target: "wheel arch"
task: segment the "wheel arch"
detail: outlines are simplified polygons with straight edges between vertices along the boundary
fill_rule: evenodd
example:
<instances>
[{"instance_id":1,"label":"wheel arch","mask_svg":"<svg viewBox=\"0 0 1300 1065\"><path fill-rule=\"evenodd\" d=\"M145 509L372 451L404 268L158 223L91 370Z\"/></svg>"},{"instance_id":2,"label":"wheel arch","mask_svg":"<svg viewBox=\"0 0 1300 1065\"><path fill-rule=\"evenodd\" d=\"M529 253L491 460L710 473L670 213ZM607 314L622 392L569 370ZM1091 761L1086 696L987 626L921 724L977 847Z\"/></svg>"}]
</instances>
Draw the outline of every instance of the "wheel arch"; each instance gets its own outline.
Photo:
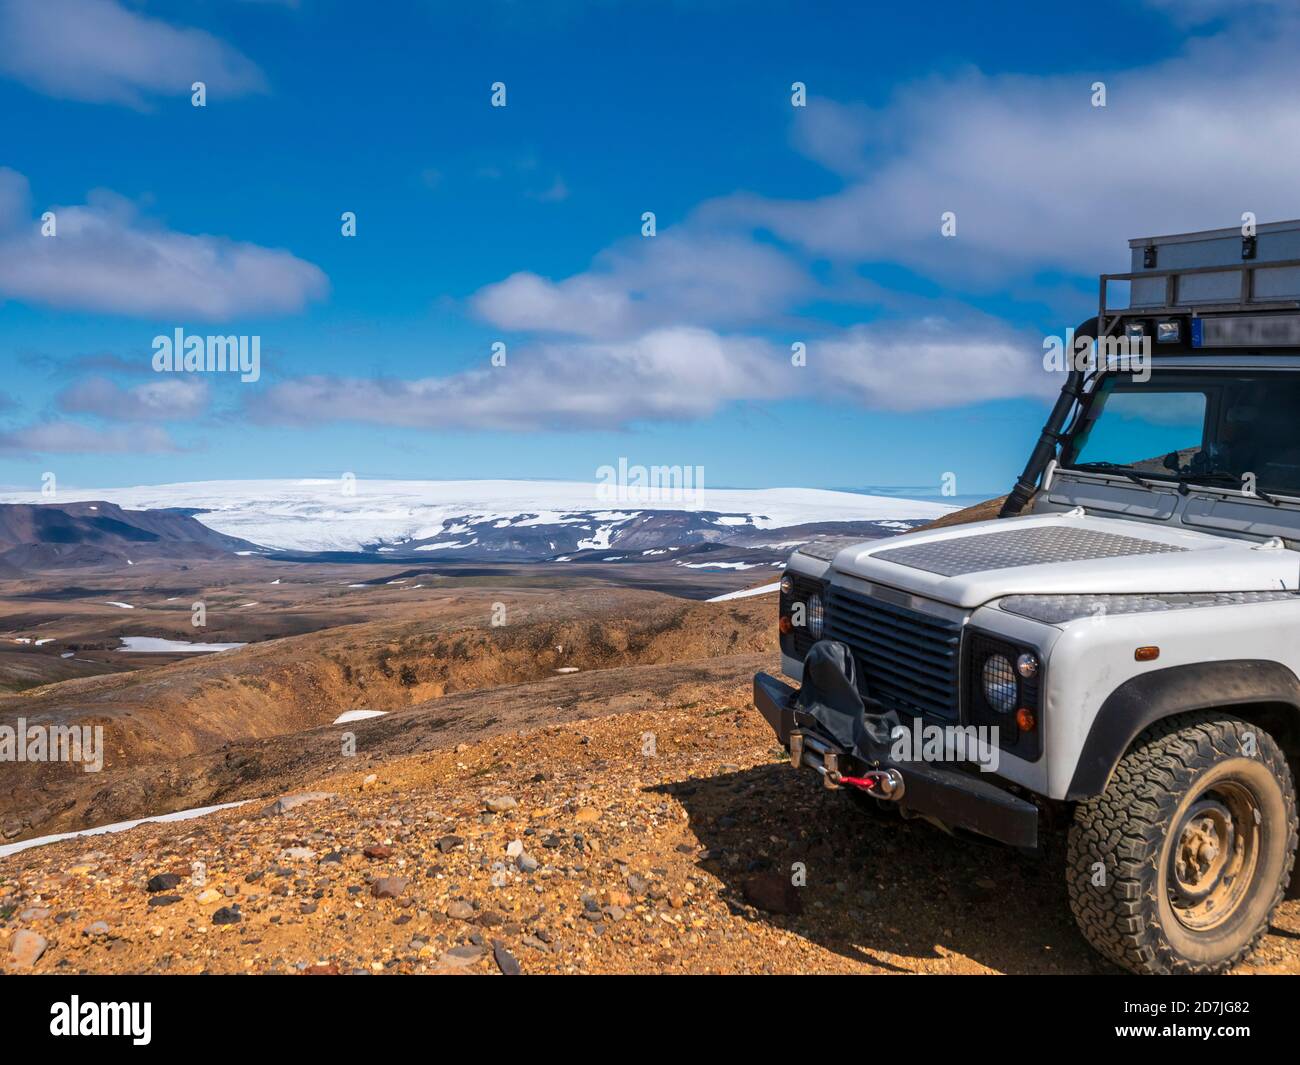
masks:
<instances>
[{"instance_id":1,"label":"wheel arch","mask_svg":"<svg viewBox=\"0 0 1300 1065\"><path fill-rule=\"evenodd\" d=\"M1124 682L1107 697L1090 727L1066 795L1068 801L1086 800L1105 791L1116 765L1140 733L1158 720L1200 710L1223 709L1268 731L1285 753L1294 777L1300 777L1300 680L1290 668L1276 661L1243 659L1189 664L1151 671Z\"/></svg>"}]
</instances>

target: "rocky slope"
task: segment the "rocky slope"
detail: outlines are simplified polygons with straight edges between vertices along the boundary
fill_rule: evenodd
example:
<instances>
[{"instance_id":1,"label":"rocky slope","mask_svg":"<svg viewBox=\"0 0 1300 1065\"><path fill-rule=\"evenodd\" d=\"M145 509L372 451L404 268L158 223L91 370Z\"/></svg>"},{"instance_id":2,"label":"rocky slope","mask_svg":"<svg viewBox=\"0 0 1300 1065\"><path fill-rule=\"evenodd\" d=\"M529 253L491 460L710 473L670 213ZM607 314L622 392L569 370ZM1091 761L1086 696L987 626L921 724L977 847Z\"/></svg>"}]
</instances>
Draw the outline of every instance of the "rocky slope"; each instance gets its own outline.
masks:
<instances>
[{"instance_id":1,"label":"rocky slope","mask_svg":"<svg viewBox=\"0 0 1300 1065\"><path fill-rule=\"evenodd\" d=\"M104 730L104 772L84 773L61 763L0 763L0 843L223 800L226 789L269 771L245 766L232 773L228 757L235 744L264 756L256 741L283 735L304 749L303 731L328 725L347 710L416 711L423 721L438 721L440 730L523 724L527 703L511 685L570 678L550 695L551 707L588 690L593 701L621 696L635 668L699 661L646 684L681 683L716 659L774 649L771 598L711 604L633 590L592 588L576 591L454 591L423 617L344 626L136 671L64 681L0 698L0 721L22 718L32 724L100 725ZM456 693L482 693L479 699L448 703ZM491 624L498 605L504 625Z\"/></svg>"}]
</instances>

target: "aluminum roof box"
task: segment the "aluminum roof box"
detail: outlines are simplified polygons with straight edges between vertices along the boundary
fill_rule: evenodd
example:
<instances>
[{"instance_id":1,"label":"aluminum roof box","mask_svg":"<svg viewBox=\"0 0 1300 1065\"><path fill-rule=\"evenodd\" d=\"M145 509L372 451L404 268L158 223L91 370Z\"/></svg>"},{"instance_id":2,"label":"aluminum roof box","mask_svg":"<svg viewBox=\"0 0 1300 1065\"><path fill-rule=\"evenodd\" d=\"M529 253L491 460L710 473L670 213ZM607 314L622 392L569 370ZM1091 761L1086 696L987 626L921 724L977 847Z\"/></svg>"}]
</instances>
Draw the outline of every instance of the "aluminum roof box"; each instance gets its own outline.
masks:
<instances>
[{"instance_id":1,"label":"aluminum roof box","mask_svg":"<svg viewBox=\"0 0 1300 1065\"><path fill-rule=\"evenodd\" d=\"M1130 309L1175 306L1193 308L1260 305L1300 302L1300 220L1258 224L1254 240L1244 237L1241 227L1141 238L1130 240L1132 274L1151 272L1151 278L1134 277L1130 286ZM1269 266L1268 263L1291 263L1284 266ZM1171 270L1177 274L1170 280Z\"/></svg>"}]
</instances>

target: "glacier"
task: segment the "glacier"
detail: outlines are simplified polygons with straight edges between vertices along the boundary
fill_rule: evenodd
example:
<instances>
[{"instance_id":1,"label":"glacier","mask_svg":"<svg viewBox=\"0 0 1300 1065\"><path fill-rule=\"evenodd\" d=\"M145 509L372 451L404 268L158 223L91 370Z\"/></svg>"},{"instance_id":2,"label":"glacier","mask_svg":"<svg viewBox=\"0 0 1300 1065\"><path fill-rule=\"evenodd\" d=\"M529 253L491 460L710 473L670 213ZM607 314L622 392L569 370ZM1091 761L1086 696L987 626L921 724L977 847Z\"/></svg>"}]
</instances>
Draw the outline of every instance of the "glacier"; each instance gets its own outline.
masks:
<instances>
[{"instance_id":1,"label":"glacier","mask_svg":"<svg viewBox=\"0 0 1300 1065\"><path fill-rule=\"evenodd\" d=\"M454 536L486 521L501 529L549 525L593 528L592 543L608 544L610 528L648 512L663 511L718 515L711 520L725 529L774 529L819 522L901 522L934 519L956 508L942 504L898 497L802 488L702 489L696 498L643 502L612 512L597 483L533 480L385 480L310 478L206 481L119 488L60 488L53 499L37 491L0 493L0 502L29 503L107 501L132 510L179 508L193 513L205 526L276 551L358 551Z\"/></svg>"}]
</instances>

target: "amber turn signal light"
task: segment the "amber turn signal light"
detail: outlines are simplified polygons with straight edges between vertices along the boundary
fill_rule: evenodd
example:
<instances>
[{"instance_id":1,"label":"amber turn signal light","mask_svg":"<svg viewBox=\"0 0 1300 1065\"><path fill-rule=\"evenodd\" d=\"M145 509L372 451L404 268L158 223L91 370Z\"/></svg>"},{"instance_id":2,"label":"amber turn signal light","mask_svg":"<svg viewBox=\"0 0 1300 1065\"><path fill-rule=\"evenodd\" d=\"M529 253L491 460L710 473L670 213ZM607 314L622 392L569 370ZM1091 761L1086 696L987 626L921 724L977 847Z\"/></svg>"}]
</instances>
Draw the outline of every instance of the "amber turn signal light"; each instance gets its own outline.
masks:
<instances>
[{"instance_id":1,"label":"amber turn signal light","mask_svg":"<svg viewBox=\"0 0 1300 1065\"><path fill-rule=\"evenodd\" d=\"M1135 649L1135 660L1141 662L1151 661L1155 660L1159 657L1160 651L1158 646L1142 646Z\"/></svg>"},{"instance_id":2,"label":"amber turn signal light","mask_svg":"<svg viewBox=\"0 0 1300 1065\"><path fill-rule=\"evenodd\" d=\"M1034 730L1036 726L1036 719L1034 714L1029 708L1021 708L1017 710L1015 717L1017 725L1021 732L1029 732Z\"/></svg>"},{"instance_id":3,"label":"amber turn signal light","mask_svg":"<svg viewBox=\"0 0 1300 1065\"><path fill-rule=\"evenodd\" d=\"M783 615L779 617L778 627L781 634L789 634L792 630L793 626L790 616Z\"/></svg>"}]
</instances>

